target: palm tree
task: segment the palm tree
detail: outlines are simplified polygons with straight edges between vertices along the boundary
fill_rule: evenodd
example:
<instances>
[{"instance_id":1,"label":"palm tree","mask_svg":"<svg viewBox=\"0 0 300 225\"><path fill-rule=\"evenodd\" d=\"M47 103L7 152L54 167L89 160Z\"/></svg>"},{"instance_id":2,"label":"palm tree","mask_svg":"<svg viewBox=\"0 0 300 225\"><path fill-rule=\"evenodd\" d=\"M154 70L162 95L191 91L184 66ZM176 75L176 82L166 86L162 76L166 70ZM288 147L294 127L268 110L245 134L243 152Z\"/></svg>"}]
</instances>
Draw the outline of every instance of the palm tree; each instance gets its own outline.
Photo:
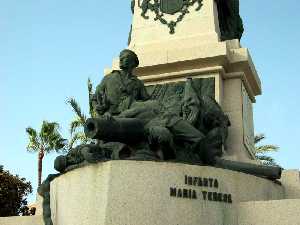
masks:
<instances>
[{"instance_id":1,"label":"palm tree","mask_svg":"<svg viewBox=\"0 0 300 225\"><path fill-rule=\"evenodd\" d=\"M43 121L41 129L39 133L34 129L30 127L26 128L26 132L27 132L29 138L29 142L27 146L27 150L30 152L38 152L38 186L39 188L41 184L42 174L42 166L44 155L53 151L60 152L58 151L63 150L66 145L66 139L62 138L61 134L59 132L59 124L55 122L53 122Z\"/></svg>"},{"instance_id":2,"label":"palm tree","mask_svg":"<svg viewBox=\"0 0 300 225\"><path fill-rule=\"evenodd\" d=\"M255 135L254 144L255 142L254 156L255 154L256 158L262 162L262 164L272 166L276 166L277 164L274 159L273 157L266 155L266 153L277 152L279 149L279 147L275 145L258 145L258 143L259 143L267 137L263 134L257 134L259 135Z\"/></svg>"},{"instance_id":3,"label":"palm tree","mask_svg":"<svg viewBox=\"0 0 300 225\"><path fill-rule=\"evenodd\" d=\"M83 128L85 123L88 117L84 114L75 98L71 97L71 98L67 99L67 104L69 104L74 112L75 113L75 117L71 123L70 124L70 133L71 137L68 146L68 150L72 149L74 145L77 141L81 142L81 144L85 144L92 140L88 138L87 138L84 133ZM92 100L94 94L93 91L93 85L90 79L88 78L87 84L88 88L89 102L89 116L93 118L96 116L95 111L93 107Z\"/></svg>"}]
</instances>

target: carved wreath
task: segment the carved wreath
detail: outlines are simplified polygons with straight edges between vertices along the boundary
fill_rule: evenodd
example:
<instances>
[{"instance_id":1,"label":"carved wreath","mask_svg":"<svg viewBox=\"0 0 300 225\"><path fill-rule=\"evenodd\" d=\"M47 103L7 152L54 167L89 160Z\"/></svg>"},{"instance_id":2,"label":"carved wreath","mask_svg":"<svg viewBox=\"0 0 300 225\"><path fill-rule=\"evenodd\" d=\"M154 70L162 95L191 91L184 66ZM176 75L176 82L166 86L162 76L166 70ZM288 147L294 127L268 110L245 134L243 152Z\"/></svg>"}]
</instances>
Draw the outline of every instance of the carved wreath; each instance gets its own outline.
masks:
<instances>
[{"instance_id":1,"label":"carved wreath","mask_svg":"<svg viewBox=\"0 0 300 225\"><path fill-rule=\"evenodd\" d=\"M155 12L156 18L155 16L154 20L158 20L164 25L168 26L170 30L170 34L174 34L176 25L181 21L182 21L185 16L185 15L189 13L189 7L195 5L193 4L198 3L198 7L194 10L198 11L202 8L203 4L202 3L203 0L177 0L177 4L178 2L180 6L180 8L179 8L173 12L162 12L161 8L162 4L162 2L166 2L171 0L153 0L153 3L149 2L152 0L143 0L141 4L140 1L142 0L138 0L139 6L142 10L141 16L146 19L150 18L145 14L150 10L154 12ZM168 21L164 18L165 13L166 14L173 14L177 13L178 11L180 14L174 22L174 20Z\"/></svg>"}]
</instances>

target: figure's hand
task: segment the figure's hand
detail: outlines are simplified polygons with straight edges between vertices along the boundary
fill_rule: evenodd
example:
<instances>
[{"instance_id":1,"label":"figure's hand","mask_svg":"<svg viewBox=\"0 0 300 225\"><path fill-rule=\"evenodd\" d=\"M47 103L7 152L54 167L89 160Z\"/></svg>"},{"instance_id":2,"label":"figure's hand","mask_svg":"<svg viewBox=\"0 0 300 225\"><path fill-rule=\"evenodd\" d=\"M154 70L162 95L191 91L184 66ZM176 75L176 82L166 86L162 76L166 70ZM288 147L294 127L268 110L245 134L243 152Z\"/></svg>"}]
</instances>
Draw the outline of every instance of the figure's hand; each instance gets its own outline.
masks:
<instances>
[{"instance_id":1,"label":"figure's hand","mask_svg":"<svg viewBox=\"0 0 300 225\"><path fill-rule=\"evenodd\" d=\"M103 116L103 118L109 121L115 121L115 118L108 112L106 112Z\"/></svg>"}]
</instances>

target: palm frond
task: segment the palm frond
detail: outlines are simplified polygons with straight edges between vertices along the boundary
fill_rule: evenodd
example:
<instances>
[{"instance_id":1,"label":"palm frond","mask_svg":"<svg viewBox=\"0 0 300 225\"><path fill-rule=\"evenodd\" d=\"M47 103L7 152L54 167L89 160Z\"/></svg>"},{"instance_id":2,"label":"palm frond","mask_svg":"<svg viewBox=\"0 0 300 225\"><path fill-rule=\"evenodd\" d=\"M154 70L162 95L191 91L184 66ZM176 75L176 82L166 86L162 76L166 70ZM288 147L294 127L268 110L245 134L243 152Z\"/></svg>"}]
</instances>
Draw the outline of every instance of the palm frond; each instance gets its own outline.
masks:
<instances>
[{"instance_id":1,"label":"palm frond","mask_svg":"<svg viewBox=\"0 0 300 225\"><path fill-rule=\"evenodd\" d=\"M72 137L73 133L75 133L77 129L81 128L79 127L84 127L84 123L82 123L82 120L78 117L76 117L70 124L70 132Z\"/></svg>"},{"instance_id":2,"label":"palm frond","mask_svg":"<svg viewBox=\"0 0 300 225\"><path fill-rule=\"evenodd\" d=\"M48 153L54 150L57 152L58 152L62 151L67 144L67 140L62 137L58 130L55 130L54 132L49 135L47 145L45 147L45 152Z\"/></svg>"},{"instance_id":3,"label":"palm frond","mask_svg":"<svg viewBox=\"0 0 300 225\"><path fill-rule=\"evenodd\" d=\"M35 139L37 136L37 131L31 127L27 127L29 128L26 128L26 131L27 133L30 137Z\"/></svg>"},{"instance_id":4,"label":"palm frond","mask_svg":"<svg viewBox=\"0 0 300 225\"><path fill-rule=\"evenodd\" d=\"M54 150L58 153L60 153L66 151L66 147L68 143L67 144L67 139L61 138L60 135L59 136L51 137L53 138L45 148L45 152L48 153L52 152Z\"/></svg>"},{"instance_id":5,"label":"palm frond","mask_svg":"<svg viewBox=\"0 0 300 225\"><path fill-rule=\"evenodd\" d=\"M263 145L261 146L255 147L255 154L267 153L268 152L277 152L279 149L279 147L274 145Z\"/></svg>"},{"instance_id":6,"label":"palm frond","mask_svg":"<svg viewBox=\"0 0 300 225\"><path fill-rule=\"evenodd\" d=\"M260 142L261 141L266 138L264 134L257 134L256 136L255 134L254 140L254 144L256 144Z\"/></svg>"},{"instance_id":7,"label":"palm frond","mask_svg":"<svg viewBox=\"0 0 300 225\"><path fill-rule=\"evenodd\" d=\"M74 98L70 98L68 99L67 100L67 104L69 104L70 105L72 109L80 119L83 122L81 123L85 123L86 119L86 117L84 113L82 112L81 108L77 102Z\"/></svg>"},{"instance_id":8,"label":"palm frond","mask_svg":"<svg viewBox=\"0 0 300 225\"><path fill-rule=\"evenodd\" d=\"M84 132L79 132L75 134L74 134L70 140L68 146L68 148L69 150L73 148L75 143L79 141L82 143L80 144L85 144L87 143L89 139L85 136Z\"/></svg>"},{"instance_id":9,"label":"palm frond","mask_svg":"<svg viewBox=\"0 0 300 225\"><path fill-rule=\"evenodd\" d=\"M257 144L267 137L263 134L256 134L254 140L255 144L254 153L256 157L263 165L272 166L278 166L273 157L266 155L266 153L269 153L276 152L279 150L279 146L273 145L262 145L258 146Z\"/></svg>"},{"instance_id":10,"label":"palm frond","mask_svg":"<svg viewBox=\"0 0 300 225\"><path fill-rule=\"evenodd\" d=\"M29 138L29 142L26 148L27 148L27 151L31 152L35 152L39 151L39 145L40 145L37 132L36 130L30 127L29 127L27 128L26 129L26 133L27 133Z\"/></svg>"},{"instance_id":11,"label":"palm frond","mask_svg":"<svg viewBox=\"0 0 300 225\"><path fill-rule=\"evenodd\" d=\"M57 132L59 128L59 124L57 122L53 122L43 121L40 133L39 135L42 142L44 143L48 143L49 141L49 139L53 133Z\"/></svg>"},{"instance_id":12,"label":"palm frond","mask_svg":"<svg viewBox=\"0 0 300 225\"><path fill-rule=\"evenodd\" d=\"M40 132L40 136L44 150L47 154L48 153L54 150L57 151L61 150L66 145L66 141L61 135L59 131L59 125L57 122L53 122L43 121L42 127Z\"/></svg>"}]
</instances>

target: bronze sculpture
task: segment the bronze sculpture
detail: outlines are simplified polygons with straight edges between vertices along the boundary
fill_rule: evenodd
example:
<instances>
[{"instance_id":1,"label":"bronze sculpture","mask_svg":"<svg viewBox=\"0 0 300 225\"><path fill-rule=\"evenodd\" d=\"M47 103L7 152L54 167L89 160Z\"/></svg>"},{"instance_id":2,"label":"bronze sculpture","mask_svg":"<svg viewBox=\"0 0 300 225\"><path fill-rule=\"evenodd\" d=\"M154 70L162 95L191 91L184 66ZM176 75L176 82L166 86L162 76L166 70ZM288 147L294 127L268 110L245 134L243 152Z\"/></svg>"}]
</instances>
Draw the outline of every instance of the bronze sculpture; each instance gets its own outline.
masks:
<instances>
[{"instance_id":1,"label":"bronze sculpture","mask_svg":"<svg viewBox=\"0 0 300 225\"><path fill-rule=\"evenodd\" d=\"M281 168L267 168L255 165L228 161L221 158L226 148L226 141L230 124L229 120L213 97L204 95L199 95L194 86L194 80L188 78L181 93L181 99L176 98L178 89L171 90L166 102L158 98L156 94L149 95L145 86L132 72L139 65L139 59L133 51L127 49L120 52L120 71L116 70L104 78L97 88L92 103L98 113L97 118L88 119L84 129L87 136L98 141L87 145L80 145L73 149L65 156L59 156L55 162L55 167L58 171L63 172L83 164L115 159L172 161L214 166L248 173L273 179L280 178Z\"/></svg>"},{"instance_id":2,"label":"bronze sculpture","mask_svg":"<svg viewBox=\"0 0 300 225\"><path fill-rule=\"evenodd\" d=\"M199 98L194 89L192 79L188 79L185 86L184 97L181 102L173 100L173 104L180 104L179 108L170 107L156 99L151 99L143 83L132 73L133 69L137 67L139 63L138 56L132 51L127 49L120 52L120 65L121 71L114 71L105 77L97 87L92 103L98 113L98 118L88 120L85 129L86 135L94 139L98 139L98 145L79 146L72 151L65 157L58 158L55 165L56 169L62 172L69 166L78 164L86 160L93 161L89 159L85 159L85 155L91 157L95 153L95 160L124 159L123 158L140 160L144 159L153 160L170 160L182 162L197 163L211 165L215 165L215 156L222 156L222 150L226 140L228 127L230 123L228 118L214 100L209 103L210 107L204 106L203 98ZM104 148L110 143L115 143L111 149ZM171 105L172 101L167 102Z\"/></svg>"}]
</instances>

